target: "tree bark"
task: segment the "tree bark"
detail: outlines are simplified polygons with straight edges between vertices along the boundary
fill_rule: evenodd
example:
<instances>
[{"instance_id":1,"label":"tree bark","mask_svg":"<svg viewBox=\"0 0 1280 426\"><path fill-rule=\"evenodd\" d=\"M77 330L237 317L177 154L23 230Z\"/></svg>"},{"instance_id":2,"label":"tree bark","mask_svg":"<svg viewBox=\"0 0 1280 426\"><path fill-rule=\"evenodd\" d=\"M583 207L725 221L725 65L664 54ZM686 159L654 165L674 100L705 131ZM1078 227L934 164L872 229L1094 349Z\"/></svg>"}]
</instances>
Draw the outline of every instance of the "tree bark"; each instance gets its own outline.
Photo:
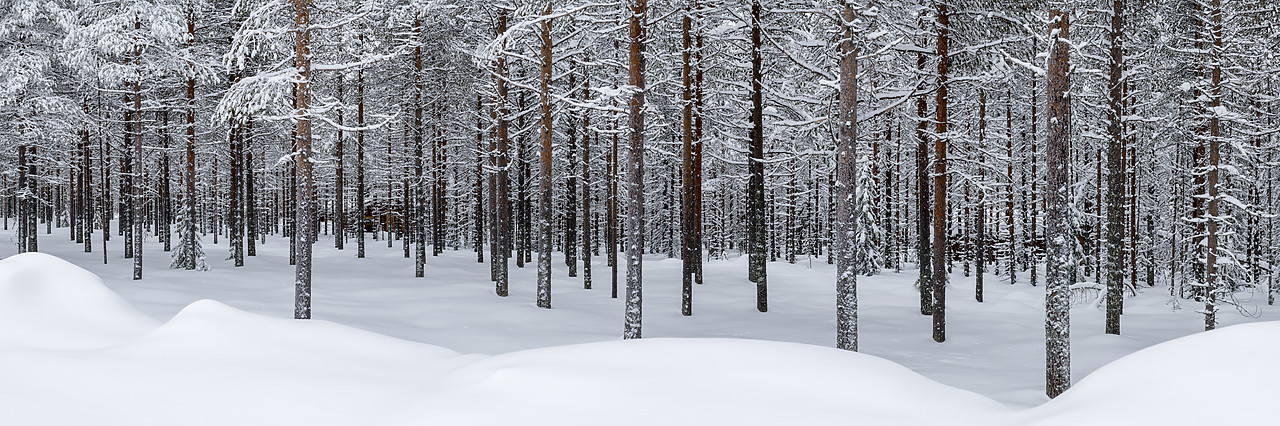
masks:
<instances>
[{"instance_id":1,"label":"tree bark","mask_svg":"<svg viewBox=\"0 0 1280 426\"><path fill-rule=\"evenodd\" d=\"M296 130L294 162L298 177L295 214L294 240L297 246L295 274L295 319L309 319L311 315L312 255L312 184L313 180L311 158L311 120L308 110L310 103L311 60L310 41L310 16L311 0L291 0L295 10L295 64L301 71L300 79L296 84L295 112Z\"/></svg>"},{"instance_id":2,"label":"tree bark","mask_svg":"<svg viewBox=\"0 0 1280 426\"><path fill-rule=\"evenodd\" d=\"M553 229L552 224L552 157L553 119L551 105L551 84L553 68L551 28L551 19L541 21L539 35L541 42L540 87L539 98L541 117L540 127L539 212L539 241L537 307L551 309L551 262ZM543 15L551 15L551 4L548 3Z\"/></svg>"},{"instance_id":3,"label":"tree bark","mask_svg":"<svg viewBox=\"0 0 1280 426\"><path fill-rule=\"evenodd\" d=\"M647 19L647 0L629 0L630 15L629 24L629 83L633 90L629 102L628 126L629 130L628 172L627 259L627 288L623 339L637 339L642 337L642 270L645 238L644 201L644 117L643 112L645 97L645 51Z\"/></svg>"},{"instance_id":4,"label":"tree bark","mask_svg":"<svg viewBox=\"0 0 1280 426\"><path fill-rule=\"evenodd\" d=\"M836 254L837 348L854 351L858 350L857 317L857 266L855 262L855 243L860 232L866 232L858 227L856 198L857 164L857 50L854 43L854 22L857 18L851 5L845 1L841 15L841 38L838 46L840 78L836 157L836 207L835 234Z\"/></svg>"},{"instance_id":5,"label":"tree bark","mask_svg":"<svg viewBox=\"0 0 1280 426\"><path fill-rule=\"evenodd\" d=\"M1070 112L1068 95L1069 89L1069 16L1057 10L1050 10L1050 49L1047 74L1048 84L1047 108L1049 117L1049 132L1046 144L1047 183L1045 197L1048 201L1047 222L1053 224L1067 223L1069 219L1068 203L1069 185L1068 175L1069 159L1068 145ZM1070 387L1070 360L1069 269L1074 268L1071 261L1072 237L1065 226L1051 226L1046 229L1049 250L1046 269L1046 393L1052 399Z\"/></svg>"},{"instance_id":6,"label":"tree bark","mask_svg":"<svg viewBox=\"0 0 1280 426\"><path fill-rule=\"evenodd\" d=\"M949 16L945 0L937 3L937 40L938 64L937 68L938 88L936 96L936 133L934 143L934 155L933 194L934 204L933 208L932 263L933 283L932 317L933 339L937 342L945 342L945 290L947 282L945 259L947 238L945 213L947 209L947 175L946 162L948 141L946 137L948 122L947 101L947 87L949 56L948 50L949 34Z\"/></svg>"},{"instance_id":7,"label":"tree bark","mask_svg":"<svg viewBox=\"0 0 1280 426\"><path fill-rule=\"evenodd\" d=\"M761 312L767 312L767 281L766 264L768 253L768 230L766 222L764 179L763 97L762 72L763 59L761 54L762 44L761 0L752 0L751 7L750 30L751 44L750 119L751 123L748 168L749 178L747 192L747 251L749 259L748 274L750 281L756 283L757 291L757 309Z\"/></svg>"},{"instance_id":8,"label":"tree bark","mask_svg":"<svg viewBox=\"0 0 1280 426\"><path fill-rule=\"evenodd\" d=\"M689 9L685 9L682 19L682 81L683 85L682 98L682 128L682 185L681 202L682 234L681 255L682 265L681 276L682 286L681 313L685 316L692 316L692 287L695 271L696 254L695 249L696 239L694 227L695 211L694 203L696 199L694 181L693 150L693 87L691 38L692 17Z\"/></svg>"},{"instance_id":9,"label":"tree bark","mask_svg":"<svg viewBox=\"0 0 1280 426\"><path fill-rule=\"evenodd\" d=\"M1108 83L1109 87L1108 133L1107 222L1107 264L1107 284L1105 330L1107 334L1120 334L1120 324L1123 299L1123 286L1124 254L1123 256L1124 209L1122 198L1124 194L1124 166L1122 160L1124 145L1123 109L1124 103L1122 88L1124 84L1122 74L1123 52L1122 48L1123 30L1123 8L1124 0L1112 0L1109 39Z\"/></svg>"}]
</instances>

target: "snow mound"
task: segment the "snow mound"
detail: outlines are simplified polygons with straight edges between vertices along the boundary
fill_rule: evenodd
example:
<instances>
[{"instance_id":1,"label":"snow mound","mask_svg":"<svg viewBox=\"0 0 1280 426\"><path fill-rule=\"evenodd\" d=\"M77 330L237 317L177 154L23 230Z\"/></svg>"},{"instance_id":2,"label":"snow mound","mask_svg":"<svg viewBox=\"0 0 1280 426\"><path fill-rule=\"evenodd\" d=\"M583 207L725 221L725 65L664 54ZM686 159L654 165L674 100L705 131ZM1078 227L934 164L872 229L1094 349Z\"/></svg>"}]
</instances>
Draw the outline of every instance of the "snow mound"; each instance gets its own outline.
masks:
<instances>
[{"instance_id":1,"label":"snow mound","mask_svg":"<svg viewBox=\"0 0 1280 426\"><path fill-rule=\"evenodd\" d=\"M424 396L402 423L493 425L523 424L592 425L733 424L737 425L820 424L926 425L931 424L987 424L1008 411L1003 405L979 395L934 382L898 364L873 356L821 347L791 343L727 339L645 339L564 346L510 353L475 362L442 378L444 391Z\"/></svg>"},{"instance_id":2,"label":"snow mound","mask_svg":"<svg viewBox=\"0 0 1280 426\"><path fill-rule=\"evenodd\" d=\"M1233 326L1172 340L1134 353L1104 366L1085 378L1057 398L1025 413L1039 425L1121 425L1144 424L1179 425L1224 424L1258 424L1259 420L1271 417L1270 410L1275 401L1275 384L1280 382L1280 370L1274 368L1276 354L1280 353L1280 322L1262 322Z\"/></svg>"},{"instance_id":3,"label":"snow mound","mask_svg":"<svg viewBox=\"0 0 1280 426\"><path fill-rule=\"evenodd\" d=\"M156 327L155 321L139 311L104 285L96 275L54 256L40 253L23 253L0 260L0 347L6 346L36 349L93 349L120 344L142 336Z\"/></svg>"},{"instance_id":4,"label":"snow mound","mask_svg":"<svg viewBox=\"0 0 1280 426\"><path fill-rule=\"evenodd\" d=\"M273 371L289 370L297 375L321 373L340 365L349 373L351 368L383 370L389 365L459 357L459 353L441 347L402 340L321 320L302 321L264 316L242 311L212 300L200 300L189 305L158 329L130 344L112 349L117 352L143 358L152 356L190 361L194 363L223 362L230 360L249 360L256 367L264 367Z\"/></svg>"}]
</instances>

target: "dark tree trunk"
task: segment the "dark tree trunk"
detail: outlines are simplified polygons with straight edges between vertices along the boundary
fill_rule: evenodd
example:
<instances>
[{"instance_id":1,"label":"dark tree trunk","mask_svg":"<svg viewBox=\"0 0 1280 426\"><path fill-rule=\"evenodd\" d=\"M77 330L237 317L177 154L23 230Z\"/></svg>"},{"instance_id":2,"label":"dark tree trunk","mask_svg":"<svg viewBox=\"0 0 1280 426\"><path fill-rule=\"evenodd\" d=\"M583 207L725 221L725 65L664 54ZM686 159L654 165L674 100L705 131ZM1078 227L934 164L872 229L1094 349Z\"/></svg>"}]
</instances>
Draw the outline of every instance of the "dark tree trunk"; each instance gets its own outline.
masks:
<instances>
[{"instance_id":1,"label":"dark tree trunk","mask_svg":"<svg viewBox=\"0 0 1280 426\"><path fill-rule=\"evenodd\" d=\"M837 325L836 348L854 351L858 350L857 309L857 269L854 244L860 231L857 216L857 163L857 50L854 43L854 30L851 26L856 18L853 7L846 3L841 14L841 36L838 48L840 81L836 157L836 219L833 225L835 230Z\"/></svg>"},{"instance_id":2,"label":"dark tree trunk","mask_svg":"<svg viewBox=\"0 0 1280 426\"><path fill-rule=\"evenodd\" d=\"M582 117L582 173L581 177L582 183L582 191L581 200L582 208L581 251L584 289L592 289L591 259L592 255L592 225L593 219L591 211L592 186L590 178L590 168L591 160L590 153L591 139L589 139L590 123L590 110L584 110ZM583 100L590 99L590 75L587 66L583 64L583 85L581 96ZM591 58L585 57L583 62L589 62ZM598 144L598 133L595 133L595 139Z\"/></svg>"},{"instance_id":3,"label":"dark tree trunk","mask_svg":"<svg viewBox=\"0 0 1280 426\"><path fill-rule=\"evenodd\" d=\"M934 144L933 213L932 257L933 267L933 301L933 339L937 342L945 342L945 290L947 282L947 269L945 263L947 237L945 212L947 211L947 175L946 160L948 143L946 136L948 123L947 98L947 87L949 56L948 52L949 32L949 17L945 1L937 3L937 50L939 58L937 73L938 85L936 100L936 132Z\"/></svg>"},{"instance_id":4,"label":"dark tree trunk","mask_svg":"<svg viewBox=\"0 0 1280 426\"><path fill-rule=\"evenodd\" d=\"M644 117L643 113L645 88L645 50L647 19L647 0L629 0L631 15L629 21L629 84L636 89L631 95L628 106L629 110L628 123L629 137L627 197L628 208L627 223L627 288L623 339L641 339L642 311L642 269L645 237L644 202Z\"/></svg>"},{"instance_id":5,"label":"dark tree trunk","mask_svg":"<svg viewBox=\"0 0 1280 426\"><path fill-rule=\"evenodd\" d=\"M693 22L690 10L686 9L682 18L682 115L682 180L681 202L682 234L681 254L682 266L681 276L682 284L681 314L687 316L692 315L692 286L696 268L695 264L697 257L696 251L695 210L694 202L696 201L694 178L693 153L693 102L692 47L691 27Z\"/></svg>"},{"instance_id":6,"label":"dark tree trunk","mask_svg":"<svg viewBox=\"0 0 1280 426\"><path fill-rule=\"evenodd\" d=\"M344 132L341 127L345 125L344 121L346 108L345 99L345 86L346 82L345 75L340 73L337 84L338 88L338 97L339 107L337 113L337 122L339 126L335 146L335 178L334 201L335 205L334 212L334 243L336 249L343 250L348 228L346 215L347 211L345 202L344 159Z\"/></svg>"},{"instance_id":7,"label":"dark tree trunk","mask_svg":"<svg viewBox=\"0 0 1280 426\"><path fill-rule=\"evenodd\" d=\"M1106 334L1120 334L1121 311L1123 302L1123 285L1124 257L1123 253L1124 213L1123 199L1124 191L1124 166L1122 153L1124 149L1124 126L1123 122L1124 110L1122 66L1123 60L1122 40L1123 36L1123 8L1124 0L1112 0L1112 15L1110 20L1108 80L1109 92L1108 129L1107 224L1106 236L1107 254L1107 285L1105 330Z\"/></svg>"},{"instance_id":8,"label":"dark tree trunk","mask_svg":"<svg viewBox=\"0 0 1280 426\"><path fill-rule=\"evenodd\" d=\"M365 225L369 219L365 213L366 180L364 163L365 143L365 85L363 69L359 69L357 73L357 82L356 86L357 94L357 126L360 130L356 131L356 192L355 197L356 205L355 211L359 218L356 228L357 258L365 258ZM360 35L360 40L363 45L364 36Z\"/></svg>"},{"instance_id":9,"label":"dark tree trunk","mask_svg":"<svg viewBox=\"0 0 1280 426\"><path fill-rule=\"evenodd\" d=\"M577 277L577 252L576 248L578 241L577 232L578 228L577 221L578 204L577 195L577 177L574 172L577 164L577 125L574 112L570 111L566 132L568 137L565 145L566 159L565 197L563 250L568 277ZM570 71L568 85L570 91L569 98L573 97L573 90L576 85L576 76Z\"/></svg>"},{"instance_id":10,"label":"dark tree trunk","mask_svg":"<svg viewBox=\"0 0 1280 426\"><path fill-rule=\"evenodd\" d=\"M766 264L768 253L768 231L766 220L764 185L764 143L762 83L763 73L762 43L761 0L752 0L751 7L750 30L751 43L750 56L751 63L750 100L751 104L750 117L751 124L748 169L749 176L747 192L747 251L749 259L748 274L749 280L757 284L757 309L761 312L767 312L767 279Z\"/></svg>"},{"instance_id":11,"label":"dark tree trunk","mask_svg":"<svg viewBox=\"0 0 1280 426\"><path fill-rule=\"evenodd\" d=\"M977 207L975 229L976 248L973 250L975 267L975 301L983 302L983 290L985 270L985 263L987 250L986 239L986 209L985 190L979 189L977 196ZM985 157L986 103L985 92L979 91L979 124L978 128L979 182L985 182Z\"/></svg>"},{"instance_id":12,"label":"dark tree trunk","mask_svg":"<svg viewBox=\"0 0 1280 426\"><path fill-rule=\"evenodd\" d=\"M422 54L421 39L424 32L419 18L415 18L414 22L415 36L419 42L415 43L413 56L414 66L414 107L413 130L414 156L413 162L414 172L413 184L405 187L406 194L412 193L414 195L408 205L408 213L410 218L412 237L415 243L414 262L414 277L424 277L424 269L426 260L425 249L425 192L427 185L423 178L423 113Z\"/></svg>"},{"instance_id":13,"label":"dark tree trunk","mask_svg":"<svg viewBox=\"0 0 1280 426\"><path fill-rule=\"evenodd\" d=\"M306 112L310 105L311 57L309 28L311 0L291 0L295 10L295 64L301 71L300 81L296 84L295 112L296 118L295 158L294 162L298 177L294 238L297 246L295 276L295 319L309 319L311 315L312 253L312 183L311 144L312 140L310 116Z\"/></svg>"},{"instance_id":14,"label":"dark tree trunk","mask_svg":"<svg viewBox=\"0 0 1280 426\"><path fill-rule=\"evenodd\" d=\"M496 174L493 198L496 202L492 207L494 220L491 224L497 232L492 242L494 250L490 255L490 259L496 268L495 292L501 296L508 296L509 267L508 260L510 256L512 241L512 227L510 199L510 180L508 171L511 155L510 151L509 120L510 115L508 87L505 80L507 71L505 54L498 57L498 75L495 82L497 95L497 126L495 161ZM506 32L506 9L500 13L498 32Z\"/></svg>"},{"instance_id":15,"label":"dark tree trunk","mask_svg":"<svg viewBox=\"0 0 1280 426\"><path fill-rule=\"evenodd\" d=\"M929 151L927 135L927 96L923 92L918 95L916 109L918 119L916 131L917 143L916 155L917 205L917 248L919 275L917 285L920 297L920 314L932 316L933 294L932 286L933 280L930 240L931 227L930 184L928 167L929 163ZM923 53L917 53L917 72L924 74L926 59Z\"/></svg>"},{"instance_id":16,"label":"dark tree trunk","mask_svg":"<svg viewBox=\"0 0 1280 426\"><path fill-rule=\"evenodd\" d=\"M552 186L551 182L552 164L552 141L553 137L551 99L552 59L551 19L545 19L540 26L541 52L539 101L541 114L540 130L539 181L539 239L537 307L551 309L551 262L553 229L552 224ZM551 4L548 2L544 15L551 15Z\"/></svg>"},{"instance_id":17,"label":"dark tree trunk","mask_svg":"<svg viewBox=\"0 0 1280 426\"><path fill-rule=\"evenodd\" d=\"M1068 177L1069 157L1068 145L1070 112L1068 95L1069 87L1069 16L1057 10L1050 10L1050 48L1047 77L1048 81L1047 107L1049 118L1049 133L1046 143L1047 176L1045 194L1048 204L1046 223L1055 224L1067 223L1069 219L1068 203L1069 183ZM1074 269L1071 260L1072 237L1065 226L1049 226L1046 232L1049 253L1046 268L1046 393L1051 398L1058 396L1070 386L1070 360L1069 269Z\"/></svg>"}]
</instances>

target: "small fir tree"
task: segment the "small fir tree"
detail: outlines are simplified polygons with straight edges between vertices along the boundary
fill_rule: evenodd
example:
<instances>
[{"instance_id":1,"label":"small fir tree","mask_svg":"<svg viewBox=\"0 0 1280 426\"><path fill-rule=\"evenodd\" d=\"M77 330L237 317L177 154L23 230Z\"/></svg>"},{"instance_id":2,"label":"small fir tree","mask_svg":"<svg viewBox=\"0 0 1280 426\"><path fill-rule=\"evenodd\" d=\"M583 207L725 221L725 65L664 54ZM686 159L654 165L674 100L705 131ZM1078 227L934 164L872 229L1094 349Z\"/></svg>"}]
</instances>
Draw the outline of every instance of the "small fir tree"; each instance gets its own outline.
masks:
<instances>
[{"instance_id":1,"label":"small fir tree","mask_svg":"<svg viewBox=\"0 0 1280 426\"><path fill-rule=\"evenodd\" d=\"M885 264L881 249L884 241L884 233L878 217L874 197L880 191L871 169L871 159L864 156L858 163L857 175L856 218L856 231L854 244L855 262L855 267L858 274L869 276L878 274Z\"/></svg>"}]
</instances>

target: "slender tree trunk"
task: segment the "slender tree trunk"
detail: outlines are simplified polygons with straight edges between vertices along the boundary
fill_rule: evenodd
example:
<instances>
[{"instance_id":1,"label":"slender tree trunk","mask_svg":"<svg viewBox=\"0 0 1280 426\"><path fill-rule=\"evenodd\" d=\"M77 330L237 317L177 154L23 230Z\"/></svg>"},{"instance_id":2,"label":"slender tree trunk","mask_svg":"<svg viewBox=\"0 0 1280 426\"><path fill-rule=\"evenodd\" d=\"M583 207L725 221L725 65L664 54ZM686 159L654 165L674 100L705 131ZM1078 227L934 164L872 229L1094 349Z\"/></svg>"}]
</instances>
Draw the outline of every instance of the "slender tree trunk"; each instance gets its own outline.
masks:
<instances>
[{"instance_id":1,"label":"slender tree trunk","mask_svg":"<svg viewBox=\"0 0 1280 426\"><path fill-rule=\"evenodd\" d=\"M681 196L682 238L681 250L682 270L681 275L682 285L681 314L687 316L692 314L692 285L695 273L695 264L697 255L695 251L696 240L694 227L695 211L694 203L696 199L694 181L693 150L693 87L691 38L692 17L689 9L685 9L682 19L682 81L683 85L682 98L682 192Z\"/></svg>"},{"instance_id":2,"label":"slender tree trunk","mask_svg":"<svg viewBox=\"0 0 1280 426\"><path fill-rule=\"evenodd\" d=\"M858 350L857 307L857 269L854 243L858 240L859 233L868 231L860 228L857 218L857 159L857 51L854 41L854 23L857 17L852 6L846 2L841 13L841 36L838 48L840 81L836 157L836 219L834 225L836 232L836 254L837 348L854 351Z\"/></svg>"},{"instance_id":3,"label":"slender tree trunk","mask_svg":"<svg viewBox=\"0 0 1280 426\"><path fill-rule=\"evenodd\" d=\"M335 144L335 182L334 197L335 207L334 217L335 221L334 226L335 231L334 238L335 248L343 251L348 227L346 215L347 211L345 202L344 159L344 132L340 127L345 125L344 121L346 108L345 99L345 87L346 83L345 74L340 73L337 84L338 88L338 99L339 105L337 119L339 127Z\"/></svg>"},{"instance_id":4,"label":"slender tree trunk","mask_svg":"<svg viewBox=\"0 0 1280 426\"><path fill-rule=\"evenodd\" d=\"M511 155L510 151L509 120L511 113L509 106L509 90L505 80L507 72L506 55L500 55L497 63L498 75L495 82L497 95L497 126L495 162L496 171L495 180L496 186L493 197L497 204L492 205L494 221L491 225L496 231L493 243L494 251L489 255L496 268L495 292L501 296L507 296L509 283L509 260L512 242L512 229L509 170ZM506 9L500 11L498 31L506 32L507 22Z\"/></svg>"},{"instance_id":5,"label":"slender tree trunk","mask_svg":"<svg viewBox=\"0 0 1280 426\"><path fill-rule=\"evenodd\" d=\"M296 85L295 113L296 129L294 164L299 180L297 187L297 200L294 238L297 243L297 259L295 271L295 319L309 319L311 315L312 253L312 184L313 180L311 158L311 121L307 110L310 105L311 58L310 41L310 16L311 0L291 0L295 10L295 63L301 72L300 79Z\"/></svg>"},{"instance_id":6,"label":"slender tree trunk","mask_svg":"<svg viewBox=\"0 0 1280 426\"><path fill-rule=\"evenodd\" d=\"M541 114L540 131L539 212L539 239L537 307L551 309L551 265L552 243L552 186L551 182L552 164L552 141L553 137L551 99L551 83L553 68L551 29L551 19L545 19L540 26L541 52L539 101ZM551 4L548 3L543 15L551 15Z\"/></svg>"},{"instance_id":7,"label":"slender tree trunk","mask_svg":"<svg viewBox=\"0 0 1280 426\"><path fill-rule=\"evenodd\" d=\"M1014 200L1015 186L1013 162L1014 160L1012 138L1006 138L1005 144L1006 152L1006 178L1008 185L1006 189L1005 210L1005 220L1007 225L1006 234L1008 245L1008 256L1007 265L1008 278L1011 285L1016 283L1016 272L1018 245L1016 238L1014 215L1014 209L1015 205Z\"/></svg>"},{"instance_id":8,"label":"slender tree trunk","mask_svg":"<svg viewBox=\"0 0 1280 426\"><path fill-rule=\"evenodd\" d=\"M1048 89L1047 106L1049 117L1049 133L1046 145L1047 181L1045 196L1048 202L1047 219L1050 224L1067 223L1069 216L1068 145L1070 112L1068 95L1069 87L1069 16L1057 10L1050 10L1050 50L1048 64ZM1046 269L1046 393L1051 398L1058 396L1070 386L1070 360L1069 269L1073 268L1070 258L1072 238L1065 226L1051 226L1046 229L1049 250Z\"/></svg>"},{"instance_id":9,"label":"slender tree trunk","mask_svg":"<svg viewBox=\"0 0 1280 426\"><path fill-rule=\"evenodd\" d=\"M365 211L366 180L364 163L365 149L365 85L363 67L357 71L357 82L356 86L357 94L357 125L359 129L356 133L356 201L355 211L359 218L356 228L357 258L365 258L365 226L369 218ZM364 38L362 33L360 39L362 46Z\"/></svg>"},{"instance_id":10,"label":"slender tree trunk","mask_svg":"<svg viewBox=\"0 0 1280 426\"><path fill-rule=\"evenodd\" d=\"M591 211L591 187L590 168L591 160L590 153L591 139L589 139L590 121L590 110L584 110L582 117L582 191L581 200L582 208L581 251L584 289L592 289L592 251L592 225L593 219ZM583 85L581 96L583 100L590 99L590 76L588 67L584 63L590 61L589 56L584 58L583 73ZM595 139L598 144L598 133L595 133Z\"/></svg>"},{"instance_id":11,"label":"slender tree trunk","mask_svg":"<svg viewBox=\"0 0 1280 426\"><path fill-rule=\"evenodd\" d=\"M1124 102L1122 89L1124 84L1122 74L1123 52L1122 48L1123 32L1123 8L1124 0L1112 0L1109 39L1109 61L1108 66L1109 84L1107 208L1107 285L1105 331L1108 334L1120 334L1120 323L1123 298L1123 236L1124 228L1123 221L1124 167L1122 161L1122 152L1124 148L1123 106Z\"/></svg>"},{"instance_id":12,"label":"slender tree trunk","mask_svg":"<svg viewBox=\"0 0 1280 426\"><path fill-rule=\"evenodd\" d=\"M748 279L757 284L757 309L761 312L767 312L767 280L766 265L768 250L764 180L764 157L762 80L763 76L761 4L761 0L752 0L750 26L751 48L750 52L751 68L750 94L751 108L750 113L751 127L750 136L751 140L748 167L747 244L749 262Z\"/></svg>"},{"instance_id":13,"label":"slender tree trunk","mask_svg":"<svg viewBox=\"0 0 1280 426\"><path fill-rule=\"evenodd\" d=\"M917 201L917 248L919 275L917 285L920 297L920 314L932 316L933 294L932 286L933 280L930 238L931 227L930 184L928 167L929 161L929 150L927 136L927 101L926 94L922 92L917 97L916 113L917 121L916 135L917 139L916 159ZM926 59L923 53L917 53L917 72L922 75L925 71Z\"/></svg>"},{"instance_id":14,"label":"slender tree trunk","mask_svg":"<svg viewBox=\"0 0 1280 426\"><path fill-rule=\"evenodd\" d=\"M629 22L629 85L634 88L629 101L629 115L628 119L629 137L628 171L627 260L627 290L623 339L641 339L642 309L642 271L645 236L644 203L644 130L645 60L644 55L645 51L647 19L647 0L629 0L631 16Z\"/></svg>"},{"instance_id":15,"label":"slender tree trunk","mask_svg":"<svg viewBox=\"0 0 1280 426\"><path fill-rule=\"evenodd\" d=\"M1208 216L1206 221L1207 233L1205 264L1205 280L1207 294L1205 300L1205 331L1216 329L1216 320L1217 302L1220 295L1228 291L1218 280L1217 264L1219 241L1219 176L1221 127L1218 109L1221 105L1221 89L1222 79L1221 54L1223 47L1223 28L1221 0L1212 0L1210 14L1211 25L1212 49L1210 64L1210 103L1208 145L1208 168L1205 184L1205 190Z\"/></svg>"},{"instance_id":16,"label":"slender tree trunk","mask_svg":"<svg viewBox=\"0 0 1280 426\"><path fill-rule=\"evenodd\" d=\"M578 202L577 197L577 177L574 172L577 164L577 133L576 112L569 111L568 124L566 130L567 136L566 151L565 206L563 210L564 220L563 252L567 269L567 277L577 277L577 252L576 248L578 241L577 232L578 228L577 221ZM568 85L571 92L568 97L572 99L573 95L573 90L576 86L576 75L570 71Z\"/></svg>"},{"instance_id":17,"label":"slender tree trunk","mask_svg":"<svg viewBox=\"0 0 1280 426\"><path fill-rule=\"evenodd\" d=\"M145 191L145 181L142 173L144 169L142 143L142 113L140 77L133 81L132 111L133 151L133 162L138 170L133 178L133 183L130 220L133 227L132 247L135 255L133 265L133 280L142 280L142 239L144 227L144 222L140 216L143 210L143 195ZM135 65L140 65L141 59L141 46L134 46L134 59ZM136 18L134 28L138 32L141 28L140 18Z\"/></svg>"},{"instance_id":18,"label":"slender tree trunk","mask_svg":"<svg viewBox=\"0 0 1280 426\"><path fill-rule=\"evenodd\" d=\"M195 110L196 106L194 69L186 80L186 138L185 173L186 181L183 220L181 232L186 236L180 240L187 246L183 249L190 258L183 266L186 270L195 270L199 261L197 255L198 251L196 231L196 194L195 187L196 173L195 162L196 158L195 151L196 138L195 127ZM187 8L187 20L188 48L192 47L194 43L195 25L195 11L191 8ZM108 215L103 221L109 221Z\"/></svg>"},{"instance_id":19,"label":"slender tree trunk","mask_svg":"<svg viewBox=\"0 0 1280 426\"><path fill-rule=\"evenodd\" d=\"M474 228L473 245L477 258L477 263L484 263L484 233L485 227L484 188L484 137L483 98L481 94L477 94L476 101L476 114L477 118L475 151L476 155L475 180L473 190L474 201L473 214L473 224Z\"/></svg>"},{"instance_id":20,"label":"slender tree trunk","mask_svg":"<svg viewBox=\"0 0 1280 426\"><path fill-rule=\"evenodd\" d=\"M948 123L947 106L947 87L949 56L948 52L949 32L949 15L945 0L937 3L937 24L938 28L937 49L939 58L937 75L938 87L936 98L936 134L934 143L935 159L934 163L933 188L934 207L932 248L933 276L933 339L937 342L945 342L945 290L947 282L945 259L947 238L945 213L947 209L947 174L946 161L948 140L946 135Z\"/></svg>"},{"instance_id":21,"label":"slender tree trunk","mask_svg":"<svg viewBox=\"0 0 1280 426\"><path fill-rule=\"evenodd\" d=\"M1033 74L1031 79L1031 115L1030 120L1031 136L1027 140L1032 149L1030 161L1031 165L1031 232L1032 238L1030 283L1033 287L1037 285L1038 277L1037 265L1039 260L1039 244L1041 240L1039 235L1038 226L1039 212L1043 210L1041 205L1046 197L1040 197L1037 202L1039 191L1038 185L1039 179L1038 170L1038 148L1039 144L1038 135L1038 92L1037 77ZM1035 43L1033 39L1032 50L1036 50Z\"/></svg>"},{"instance_id":22,"label":"slender tree trunk","mask_svg":"<svg viewBox=\"0 0 1280 426\"><path fill-rule=\"evenodd\" d=\"M695 35L694 66L693 135L693 208L693 252L691 256L694 260L694 283L703 284L703 256L702 252L703 238L703 177L703 146L702 142L703 134L703 83L704 77L702 64L703 36L703 17L701 0L694 0L694 7L697 18L695 21L698 25Z\"/></svg>"},{"instance_id":23,"label":"slender tree trunk","mask_svg":"<svg viewBox=\"0 0 1280 426\"><path fill-rule=\"evenodd\" d=\"M95 212L93 184L93 173L91 167L90 135L88 130L84 130L82 138L82 156L81 173L83 188L82 194L83 199L82 203L83 217L81 223L83 227L84 251L87 253L92 251L92 231L94 230ZM167 152L165 158L165 177L169 176L167 157ZM169 241L166 237L166 251L170 250ZM168 198L168 183L166 179L166 200ZM5 214L7 230L7 205ZM166 135L166 144L168 139Z\"/></svg>"},{"instance_id":24,"label":"slender tree trunk","mask_svg":"<svg viewBox=\"0 0 1280 426\"><path fill-rule=\"evenodd\" d=\"M424 269L426 260L425 249L425 205L424 193L427 185L423 178L423 119L422 44L423 30L420 18L414 17L415 43L413 56L414 66L414 109L413 128L414 158L413 162L414 172L413 185L405 187L406 194L412 192L414 196L408 207L411 212L412 237L415 241L414 264L414 276L420 278L424 276Z\"/></svg>"},{"instance_id":25,"label":"slender tree trunk","mask_svg":"<svg viewBox=\"0 0 1280 426\"><path fill-rule=\"evenodd\" d=\"M986 209L985 190L980 189L977 194L976 231L976 244L977 248L974 252L975 270L975 300L982 303L984 296L983 291L985 269L985 263L987 250L986 239ZM979 182L985 182L985 158L986 103L985 92L979 91L979 124L978 128Z\"/></svg>"}]
</instances>

